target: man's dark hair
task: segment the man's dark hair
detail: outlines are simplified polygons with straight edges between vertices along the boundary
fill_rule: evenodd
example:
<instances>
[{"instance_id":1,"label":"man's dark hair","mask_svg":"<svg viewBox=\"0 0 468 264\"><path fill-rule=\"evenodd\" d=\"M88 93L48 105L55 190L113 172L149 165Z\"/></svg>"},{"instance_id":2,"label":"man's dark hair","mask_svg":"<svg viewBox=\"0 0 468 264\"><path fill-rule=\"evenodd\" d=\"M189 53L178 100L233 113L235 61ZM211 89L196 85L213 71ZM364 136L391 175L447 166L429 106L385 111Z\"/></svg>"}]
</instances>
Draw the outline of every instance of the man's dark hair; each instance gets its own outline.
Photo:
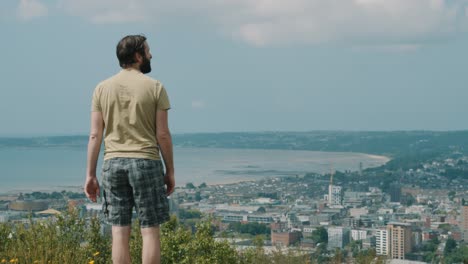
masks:
<instances>
[{"instance_id":1,"label":"man's dark hair","mask_svg":"<svg viewBox=\"0 0 468 264\"><path fill-rule=\"evenodd\" d=\"M145 56L145 45L146 37L142 35L128 35L120 40L117 45L116 52L119 63L122 68L125 68L136 62L135 59L135 54L138 53L143 56Z\"/></svg>"}]
</instances>

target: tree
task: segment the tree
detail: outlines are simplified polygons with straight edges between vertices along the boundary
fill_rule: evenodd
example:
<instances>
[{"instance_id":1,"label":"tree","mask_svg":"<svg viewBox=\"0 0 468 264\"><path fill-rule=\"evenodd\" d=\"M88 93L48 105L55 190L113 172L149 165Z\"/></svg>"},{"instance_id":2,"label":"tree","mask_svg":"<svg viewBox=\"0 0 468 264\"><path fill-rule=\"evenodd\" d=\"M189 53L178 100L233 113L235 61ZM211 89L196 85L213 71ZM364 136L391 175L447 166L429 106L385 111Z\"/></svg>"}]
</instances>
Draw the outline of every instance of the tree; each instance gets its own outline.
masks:
<instances>
[{"instance_id":1,"label":"tree","mask_svg":"<svg viewBox=\"0 0 468 264\"><path fill-rule=\"evenodd\" d=\"M269 226L265 224L253 222L254 223L247 223L243 224L239 222L229 223L229 229L230 229L236 232L243 233L247 233L253 235L265 234L267 235L271 233L271 230Z\"/></svg>"},{"instance_id":2,"label":"tree","mask_svg":"<svg viewBox=\"0 0 468 264\"><path fill-rule=\"evenodd\" d=\"M181 208L179 211L179 217L182 219L190 219L194 218L199 219L201 218L202 214L200 211L196 210L186 210Z\"/></svg>"},{"instance_id":3,"label":"tree","mask_svg":"<svg viewBox=\"0 0 468 264\"><path fill-rule=\"evenodd\" d=\"M313 239L315 243L328 243L328 235L327 230L323 227L318 227L317 229L312 232L312 239Z\"/></svg>"},{"instance_id":4,"label":"tree","mask_svg":"<svg viewBox=\"0 0 468 264\"><path fill-rule=\"evenodd\" d=\"M198 190L195 195L195 201L201 201L202 199L201 194Z\"/></svg>"},{"instance_id":5,"label":"tree","mask_svg":"<svg viewBox=\"0 0 468 264\"><path fill-rule=\"evenodd\" d=\"M445 263L468 263L468 245L466 244L462 245L461 245L453 250L453 251L444 257Z\"/></svg>"},{"instance_id":6,"label":"tree","mask_svg":"<svg viewBox=\"0 0 468 264\"><path fill-rule=\"evenodd\" d=\"M446 256L453 252L456 248L457 247L457 243L453 238L449 238L446 243L444 250L444 255L446 255Z\"/></svg>"},{"instance_id":7,"label":"tree","mask_svg":"<svg viewBox=\"0 0 468 264\"><path fill-rule=\"evenodd\" d=\"M202 189L200 188L206 188L207 186L208 185L204 182L201 184L200 184L198 188Z\"/></svg>"},{"instance_id":8,"label":"tree","mask_svg":"<svg viewBox=\"0 0 468 264\"><path fill-rule=\"evenodd\" d=\"M186 184L185 188L190 189L195 189L195 187L193 183L189 182L187 183Z\"/></svg>"},{"instance_id":9,"label":"tree","mask_svg":"<svg viewBox=\"0 0 468 264\"><path fill-rule=\"evenodd\" d=\"M451 191L448 193L448 197L450 201L453 201L456 194L456 192L455 191Z\"/></svg>"}]
</instances>

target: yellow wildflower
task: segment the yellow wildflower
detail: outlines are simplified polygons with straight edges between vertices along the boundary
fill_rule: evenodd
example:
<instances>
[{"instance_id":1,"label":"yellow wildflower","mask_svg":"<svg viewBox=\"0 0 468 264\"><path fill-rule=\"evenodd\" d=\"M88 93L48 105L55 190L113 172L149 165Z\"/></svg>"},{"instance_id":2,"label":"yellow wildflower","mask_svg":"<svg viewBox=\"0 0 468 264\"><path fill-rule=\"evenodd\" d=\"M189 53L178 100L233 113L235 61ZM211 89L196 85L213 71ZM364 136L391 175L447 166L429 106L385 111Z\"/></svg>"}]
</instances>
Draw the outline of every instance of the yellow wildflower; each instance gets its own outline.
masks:
<instances>
[{"instance_id":1,"label":"yellow wildflower","mask_svg":"<svg viewBox=\"0 0 468 264\"><path fill-rule=\"evenodd\" d=\"M94 260L91 260L91 262L90 260L88 264L94 264L95 263Z\"/></svg>"},{"instance_id":2,"label":"yellow wildflower","mask_svg":"<svg viewBox=\"0 0 468 264\"><path fill-rule=\"evenodd\" d=\"M96 252L92 255L94 256L98 256L100 253L101 252Z\"/></svg>"}]
</instances>

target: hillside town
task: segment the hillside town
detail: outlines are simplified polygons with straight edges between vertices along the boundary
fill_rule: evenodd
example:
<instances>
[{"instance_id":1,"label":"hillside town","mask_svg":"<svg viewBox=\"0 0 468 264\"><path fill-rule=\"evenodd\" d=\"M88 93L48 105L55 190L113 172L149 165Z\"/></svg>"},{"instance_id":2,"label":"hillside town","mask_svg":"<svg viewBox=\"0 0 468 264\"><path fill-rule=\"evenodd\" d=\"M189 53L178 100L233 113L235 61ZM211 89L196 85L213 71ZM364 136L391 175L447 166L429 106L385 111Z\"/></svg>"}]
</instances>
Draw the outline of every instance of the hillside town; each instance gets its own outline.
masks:
<instances>
[{"instance_id":1,"label":"hillside town","mask_svg":"<svg viewBox=\"0 0 468 264\"><path fill-rule=\"evenodd\" d=\"M283 177L266 177L260 180L220 185L202 184L198 186L190 183L178 188L170 198L171 213L189 226L202 218L209 218L215 228L217 239L226 239L239 250L253 246L255 240L260 236L265 249L294 248L306 254L343 254L346 259L363 250L374 250L376 255L412 263L427 263L466 243L468 239L468 177L455 177L448 172L463 172L468 165L468 157L455 153L451 156L424 162L410 169L389 170L388 166L357 171L335 172L331 166L329 174L308 173L303 175ZM75 207L79 212L80 217L88 219L92 216L99 216L102 207L101 203L90 203L79 190L46 193L38 192L0 195L0 222L27 223L32 214L33 219L44 219L53 217ZM104 225L101 232L108 232L109 228Z\"/></svg>"}]
</instances>

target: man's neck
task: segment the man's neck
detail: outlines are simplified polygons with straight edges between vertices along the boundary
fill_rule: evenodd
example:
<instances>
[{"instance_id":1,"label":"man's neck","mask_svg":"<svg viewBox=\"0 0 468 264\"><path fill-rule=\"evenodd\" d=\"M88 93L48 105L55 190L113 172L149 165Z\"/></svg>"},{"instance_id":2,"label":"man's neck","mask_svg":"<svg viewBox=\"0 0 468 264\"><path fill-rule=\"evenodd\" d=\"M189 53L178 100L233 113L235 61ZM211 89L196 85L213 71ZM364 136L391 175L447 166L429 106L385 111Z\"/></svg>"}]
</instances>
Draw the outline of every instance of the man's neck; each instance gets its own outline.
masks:
<instances>
[{"instance_id":1,"label":"man's neck","mask_svg":"<svg viewBox=\"0 0 468 264\"><path fill-rule=\"evenodd\" d=\"M139 69L139 65L134 65L130 66L122 69L129 71L133 71L134 70L140 72L141 72L140 67Z\"/></svg>"}]
</instances>

